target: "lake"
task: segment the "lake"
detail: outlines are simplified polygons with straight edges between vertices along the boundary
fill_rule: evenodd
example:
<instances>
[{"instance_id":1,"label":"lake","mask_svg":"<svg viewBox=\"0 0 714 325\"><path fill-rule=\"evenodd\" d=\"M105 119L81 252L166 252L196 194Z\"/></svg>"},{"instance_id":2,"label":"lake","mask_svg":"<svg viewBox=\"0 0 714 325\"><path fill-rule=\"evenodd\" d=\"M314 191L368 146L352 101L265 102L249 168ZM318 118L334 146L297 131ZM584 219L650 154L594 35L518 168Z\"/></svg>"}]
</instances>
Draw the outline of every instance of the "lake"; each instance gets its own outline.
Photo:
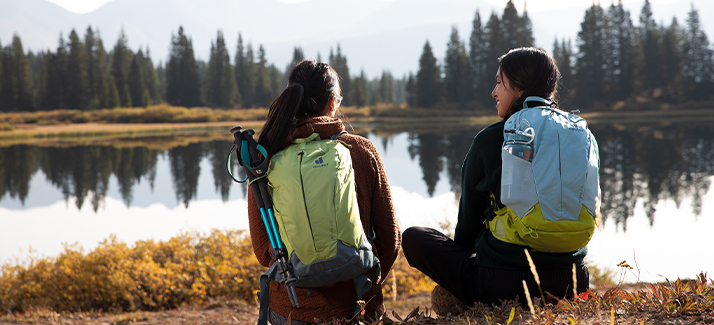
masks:
<instances>
[{"instance_id":1,"label":"lake","mask_svg":"<svg viewBox=\"0 0 714 325\"><path fill-rule=\"evenodd\" d=\"M129 137L100 141L69 142L49 139L41 145L0 145L0 261L26 262L29 257L57 256L68 245L78 245L89 251L113 234L126 243L149 239L165 240L184 231L207 232L211 229L247 229L246 186L231 181L225 170L225 160L232 143L226 130L221 132L209 132L156 137ZM711 185L714 172L714 129L706 124L659 121L644 123L599 123L590 125L600 147L603 223L590 242L588 260L591 265L622 272L615 264L624 261L637 268L622 275L626 282L692 278L702 271L714 271L714 260L707 246L714 223L714 192ZM474 136L484 126L444 125L355 124L352 132L367 137L377 146L384 161L402 231L412 225L425 225L453 233L456 219L461 164Z\"/></svg>"}]
</instances>

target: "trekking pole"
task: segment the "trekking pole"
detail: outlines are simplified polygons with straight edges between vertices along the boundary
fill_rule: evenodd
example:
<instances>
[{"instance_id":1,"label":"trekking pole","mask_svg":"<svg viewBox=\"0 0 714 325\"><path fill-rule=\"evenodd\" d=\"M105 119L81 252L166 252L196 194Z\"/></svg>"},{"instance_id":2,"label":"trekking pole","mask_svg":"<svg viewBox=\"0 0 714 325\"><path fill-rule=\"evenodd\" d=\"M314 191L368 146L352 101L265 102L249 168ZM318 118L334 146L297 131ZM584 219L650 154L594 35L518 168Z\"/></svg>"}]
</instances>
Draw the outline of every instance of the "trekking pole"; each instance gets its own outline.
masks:
<instances>
[{"instance_id":1,"label":"trekking pole","mask_svg":"<svg viewBox=\"0 0 714 325\"><path fill-rule=\"evenodd\" d=\"M248 180L262 219L272 247L271 255L276 264L278 262L278 271L284 275L284 280L280 282L285 285L292 305L299 309L299 303L295 287L297 280L292 271L292 266L287 260L287 252L280 238L276 220L273 211L273 203L267 188L266 173L268 165L267 153L264 148L253 139L254 131L250 129L243 130L239 125L230 129L234 136L234 144L228 157L228 161L227 165L228 171L234 181L242 183ZM238 159L240 165L244 167L247 173L246 179L239 181L232 176L230 169L230 157L234 147L237 147ZM258 154L260 152L264 158L262 163Z\"/></svg>"}]
</instances>

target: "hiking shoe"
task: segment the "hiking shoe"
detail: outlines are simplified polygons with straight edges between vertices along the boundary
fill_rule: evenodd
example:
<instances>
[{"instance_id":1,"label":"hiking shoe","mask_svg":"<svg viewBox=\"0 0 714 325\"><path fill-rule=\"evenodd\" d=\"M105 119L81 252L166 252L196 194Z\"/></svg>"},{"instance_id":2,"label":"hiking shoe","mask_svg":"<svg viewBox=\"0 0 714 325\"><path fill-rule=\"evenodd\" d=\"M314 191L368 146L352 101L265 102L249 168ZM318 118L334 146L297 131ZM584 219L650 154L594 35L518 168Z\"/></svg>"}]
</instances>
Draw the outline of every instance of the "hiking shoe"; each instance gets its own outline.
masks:
<instances>
[{"instance_id":1,"label":"hiking shoe","mask_svg":"<svg viewBox=\"0 0 714 325\"><path fill-rule=\"evenodd\" d=\"M431 294L432 309L437 315L442 316L446 316L450 314L454 316L460 314L469 308L467 305L461 301L448 291L439 285L436 285Z\"/></svg>"}]
</instances>

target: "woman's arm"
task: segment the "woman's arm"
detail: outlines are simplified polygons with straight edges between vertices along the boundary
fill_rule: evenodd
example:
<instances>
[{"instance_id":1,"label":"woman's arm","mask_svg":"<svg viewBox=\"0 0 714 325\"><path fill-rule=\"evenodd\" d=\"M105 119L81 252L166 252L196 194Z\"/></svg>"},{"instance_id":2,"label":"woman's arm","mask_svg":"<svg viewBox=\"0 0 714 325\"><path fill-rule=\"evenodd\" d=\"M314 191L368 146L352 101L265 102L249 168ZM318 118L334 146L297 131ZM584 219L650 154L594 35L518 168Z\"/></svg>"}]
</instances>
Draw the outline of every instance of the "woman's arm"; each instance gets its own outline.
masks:
<instances>
[{"instance_id":1,"label":"woman's arm","mask_svg":"<svg viewBox=\"0 0 714 325\"><path fill-rule=\"evenodd\" d=\"M377 235L375 239L375 246L380 247L380 252L381 282L385 281L386 277L398 255L399 248L401 247L401 232L396 214L386 173L383 163L379 154L373 144L374 154L372 159L373 169L376 171L375 180L372 191L372 218L374 230Z\"/></svg>"},{"instance_id":2,"label":"woman's arm","mask_svg":"<svg viewBox=\"0 0 714 325\"><path fill-rule=\"evenodd\" d=\"M490 194L493 193L497 201L500 201L501 153L501 146L503 142L503 129L504 121L489 125L476 136L462 166L462 175L461 179L462 191L459 203L459 209L457 223L455 231L454 240L466 248L473 249L478 236L485 227L484 223L486 216L492 208Z\"/></svg>"},{"instance_id":3,"label":"woman's arm","mask_svg":"<svg viewBox=\"0 0 714 325\"><path fill-rule=\"evenodd\" d=\"M355 181L357 186L358 200L363 227L367 233L371 221L376 237L373 243L373 249L380 261L381 275L380 283L384 281L396 258L401 244L401 233L395 211L385 168L378 151L372 142L365 138L354 135L345 135L339 138L352 146L351 153L355 175Z\"/></svg>"},{"instance_id":4,"label":"woman's arm","mask_svg":"<svg viewBox=\"0 0 714 325\"><path fill-rule=\"evenodd\" d=\"M476 190L476 184L479 180L484 178L483 164L477 152L478 148L476 138L475 138L462 166L461 175L461 193L457 221L454 236L454 240L465 248L473 249L478 235L483 226L483 203L480 195Z\"/></svg>"}]
</instances>

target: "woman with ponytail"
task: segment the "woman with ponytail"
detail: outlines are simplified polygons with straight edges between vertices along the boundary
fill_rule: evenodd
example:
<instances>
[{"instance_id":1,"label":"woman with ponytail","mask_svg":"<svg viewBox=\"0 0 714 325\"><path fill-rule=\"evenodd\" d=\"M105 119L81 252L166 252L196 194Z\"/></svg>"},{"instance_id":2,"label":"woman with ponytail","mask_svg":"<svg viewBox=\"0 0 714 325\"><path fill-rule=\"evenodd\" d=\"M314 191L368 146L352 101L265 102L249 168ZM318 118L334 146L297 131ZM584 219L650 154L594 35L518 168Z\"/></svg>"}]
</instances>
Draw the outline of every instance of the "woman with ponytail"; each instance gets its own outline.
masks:
<instances>
[{"instance_id":1,"label":"woman with ponytail","mask_svg":"<svg viewBox=\"0 0 714 325\"><path fill-rule=\"evenodd\" d=\"M337 110L342 100L338 74L328 64L311 60L304 60L293 67L289 74L287 87L270 105L266 121L260 132L258 143L266 149L268 158L289 145L293 139L307 137L317 132L321 139L326 139L345 130ZM381 265L380 273L375 275L376 267L366 273L373 285L363 296L365 303L365 318L376 319L384 314L382 284L395 261L401 242L401 238L385 170L378 151L372 142L360 136L344 133L337 139L351 146L350 151L356 186L358 206L363 229L370 229L370 222L376 236L372 245ZM274 281L270 282L269 322L284 325L289 317L293 325L353 317L355 311L356 295L353 283L349 280L326 286L312 289L296 288L300 307L293 307L284 286ZM268 267L273 263L270 253L271 245L253 195L248 193L249 226L255 256L263 266Z\"/></svg>"},{"instance_id":2,"label":"woman with ponytail","mask_svg":"<svg viewBox=\"0 0 714 325\"><path fill-rule=\"evenodd\" d=\"M589 284L589 274L584 262L588 246L572 251L554 253L532 249L528 246L507 242L493 235L500 229L489 229L488 223L496 217L496 211L504 207L501 198L502 154L504 142L504 126L509 117L523 109L525 100L529 105L535 97L540 97L554 109L559 77L558 69L552 57L544 50L533 48L517 48L500 57L495 86L491 95L495 99L498 115L502 120L486 127L477 134L463 163L458 217L453 240L436 230L423 227L412 227L404 231L402 247L410 265L419 269L440 285L431 293L435 311L455 311L454 307L444 306L444 301L451 301L455 306L460 302L469 306L477 302L489 304L499 304L501 300L513 299L519 296L522 304L526 303L526 294L522 282L527 283L531 295L547 294L558 298L572 296L574 284L577 293L587 291ZM538 284L531 270L531 260L540 278ZM545 142L558 143L559 139L544 139ZM528 250L530 256L525 255L524 250ZM560 165L549 168L561 169Z\"/></svg>"}]
</instances>

